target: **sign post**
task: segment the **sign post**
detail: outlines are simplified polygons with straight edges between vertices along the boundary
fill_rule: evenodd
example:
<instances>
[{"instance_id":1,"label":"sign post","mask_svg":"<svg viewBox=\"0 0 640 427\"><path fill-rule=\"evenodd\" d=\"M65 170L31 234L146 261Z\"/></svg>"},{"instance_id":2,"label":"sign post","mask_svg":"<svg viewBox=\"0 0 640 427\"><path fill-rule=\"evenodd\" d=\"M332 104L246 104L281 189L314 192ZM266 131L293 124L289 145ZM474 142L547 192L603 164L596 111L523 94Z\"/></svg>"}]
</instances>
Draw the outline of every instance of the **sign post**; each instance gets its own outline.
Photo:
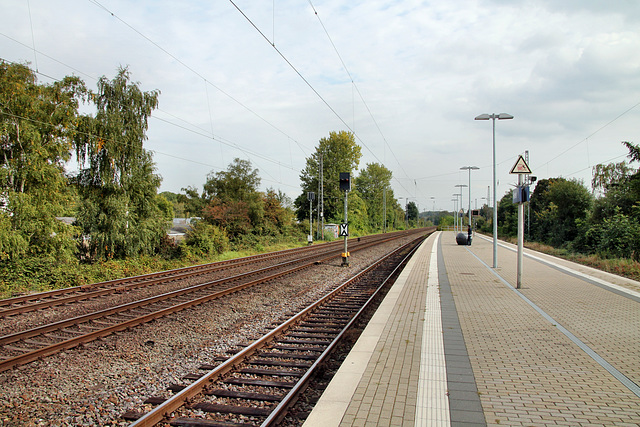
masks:
<instances>
[{"instance_id":1,"label":"sign post","mask_svg":"<svg viewBox=\"0 0 640 427\"><path fill-rule=\"evenodd\" d=\"M520 289L522 282L523 260L524 223L524 206L523 204L529 200L529 194L528 187L523 186L522 176L525 175L531 174L531 170L522 156L519 157L509 173L518 175L518 185L514 192L513 200L518 203L518 228L517 271L516 289Z\"/></svg>"}]
</instances>

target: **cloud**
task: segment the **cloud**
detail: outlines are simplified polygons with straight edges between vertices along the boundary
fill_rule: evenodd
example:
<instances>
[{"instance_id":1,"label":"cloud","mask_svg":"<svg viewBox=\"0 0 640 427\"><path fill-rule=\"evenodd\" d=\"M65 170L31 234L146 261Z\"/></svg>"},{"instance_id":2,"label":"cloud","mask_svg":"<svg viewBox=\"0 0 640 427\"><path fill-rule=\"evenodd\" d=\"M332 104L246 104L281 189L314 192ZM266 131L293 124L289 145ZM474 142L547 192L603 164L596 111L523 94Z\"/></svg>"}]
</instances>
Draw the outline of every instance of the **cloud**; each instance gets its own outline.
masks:
<instances>
[{"instance_id":1,"label":"cloud","mask_svg":"<svg viewBox=\"0 0 640 427\"><path fill-rule=\"evenodd\" d=\"M55 78L78 72L91 88L102 74L112 78L119 65L127 65L145 90L161 89L160 107L150 125L148 147L159 152L154 156L166 190L177 191L188 185L201 186L208 172L225 168L236 157L249 158L260 171L264 186L280 188L294 199L299 193L299 173L320 138L335 130L353 129L364 146L362 164L381 161L393 170L395 195L417 197L419 204L447 208L456 183L467 178L458 168L473 162L482 169L474 172L478 197L486 196L486 186L491 180L491 123L472 120L479 113L508 112L516 119L495 124L502 195L511 179L507 172L518 155L529 149L532 166L540 177L571 174L589 181L590 165L626 154L620 140L633 140L640 108L617 117L638 103L640 37L637 31L640 7L636 1L467 0L453 2L316 0L311 4L281 0L274 2L234 1L252 23L228 2L125 1L121 0L70 3L62 0L31 0L31 14L22 2L6 2L0 21L0 51L4 59L20 62L38 60L39 71ZM303 80L277 51L283 55L307 81Z\"/></svg>"}]
</instances>

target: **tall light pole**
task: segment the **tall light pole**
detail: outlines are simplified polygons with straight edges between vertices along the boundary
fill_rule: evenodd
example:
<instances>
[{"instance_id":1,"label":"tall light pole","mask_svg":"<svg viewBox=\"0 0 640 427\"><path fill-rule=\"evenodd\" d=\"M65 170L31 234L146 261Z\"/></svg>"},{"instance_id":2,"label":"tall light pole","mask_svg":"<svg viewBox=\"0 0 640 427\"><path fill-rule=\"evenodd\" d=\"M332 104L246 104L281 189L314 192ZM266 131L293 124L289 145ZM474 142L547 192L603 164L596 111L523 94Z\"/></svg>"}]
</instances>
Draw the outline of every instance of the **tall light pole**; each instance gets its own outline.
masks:
<instances>
[{"instance_id":1,"label":"tall light pole","mask_svg":"<svg viewBox=\"0 0 640 427\"><path fill-rule=\"evenodd\" d=\"M455 228L455 232L458 232L458 222L459 224L458 217L458 204L459 196L462 196L462 193L455 193L452 195L456 197L454 205L454 212Z\"/></svg>"},{"instance_id":2,"label":"tall light pole","mask_svg":"<svg viewBox=\"0 0 640 427\"><path fill-rule=\"evenodd\" d=\"M512 115L506 113L494 114L496 113L488 114L485 113L475 117L475 120L487 120L491 119L493 122L493 197L494 201L493 212L493 268L497 268L497 205L496 182L496 160L495 137L495 119L503 120L504 119L514 119Z\"/></svg>"},{"instance_id":3,"label":"tall light pole","mask_svg":"<svg viewBox=\"0 0 640 427\"><path fill-rule=\"evenodd\" d=\"M456 209L457 197L457 195L455 199L452 199L450 200L454 202L454 213ZM456 230L457 224L455 218L455 213L454 215L454 233Z\"/></svg>"},{"instance_id":4,"label":"tall light pole","mask_svg":"<svg viewBox=\"0 0 640 427\"><path fill-rule=\"evenodd\" d=\"M468 203L469 209L469 213L468 211L469 219L469 225L472 226L471 202L471 190L470 192L471 186L471 170L478 170L479 168L475 166L465 166L460 168L460 170L467 170L469 171L468 175L469 175L468 185L469 189L469 205Z\"/></svg>"},{"instance_id":5,"label":"tall light pole","mask_svg":"<svg viewBox=\"0 0 640 427\"><path fill-rule=\"evenodd\" d=\"M463 188L468 186L464 184L458 184L454 186L461 188L460 189L460 209L463 210ZM461 219L460 224L460 230L462 230L463 222ZM458 214L457 212L456 215Z\"/></svg>"}]
</instances>

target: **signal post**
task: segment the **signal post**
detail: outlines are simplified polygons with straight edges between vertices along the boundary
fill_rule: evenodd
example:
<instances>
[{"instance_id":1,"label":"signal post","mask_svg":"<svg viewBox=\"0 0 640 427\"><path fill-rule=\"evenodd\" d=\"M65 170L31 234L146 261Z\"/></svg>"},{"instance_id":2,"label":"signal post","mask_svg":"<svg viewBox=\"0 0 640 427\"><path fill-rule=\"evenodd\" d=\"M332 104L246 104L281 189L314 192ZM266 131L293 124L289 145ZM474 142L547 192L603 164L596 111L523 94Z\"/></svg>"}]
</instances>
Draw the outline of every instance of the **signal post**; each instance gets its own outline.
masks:
<instances>
[{"instance_id":1,"label":"signal post","mask_svg":"<svg viewBox=\"0 0 640 427\"><path fill-rule=\"evenodd\" d=\"M340 190L344 191L344 222L340 226L339 232L340 236L344 237L344 250L342 254L342 262L341 266L348 267L349 265L349 254L347 245L348 231L348 201L348 193L351 189L350 180L350 172L342 172L339 174Z\"/></svg>"}]
</instances>

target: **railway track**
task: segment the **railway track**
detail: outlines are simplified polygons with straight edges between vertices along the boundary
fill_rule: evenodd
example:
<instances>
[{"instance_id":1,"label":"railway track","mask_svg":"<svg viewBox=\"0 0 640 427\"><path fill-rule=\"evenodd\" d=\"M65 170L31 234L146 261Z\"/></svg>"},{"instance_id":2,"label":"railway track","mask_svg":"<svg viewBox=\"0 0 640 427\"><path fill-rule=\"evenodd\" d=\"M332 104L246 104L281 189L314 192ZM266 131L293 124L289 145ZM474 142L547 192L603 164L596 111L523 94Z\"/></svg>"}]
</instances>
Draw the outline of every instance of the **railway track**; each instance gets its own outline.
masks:
<instances>
[{"instance_id":1,"label":"railway track","mask_svg":"<svg viewBox=\"0 0 640 427\"><path fill-rule=\"evenodd\" d=\"M172 313L219 298L252 286L284 276L341 255L341 245L318 245L316 252L308 249L293 253L287 251L294 259L221 279L207 282L150 297L72 318L62 320L0 337L0 372L56 353L135 326ZM356 251L388 240L407 235L394 233L353 243L351 251ZM135 277L130 286L135 286L145 281ZM179 280L167 276L160 273L160 280ZM69 299L67 303L78 302L75 296L66 295ZM102 289L98 289L92 298L100 297ZM151 283L158 279L157 275L150 275L155 276L146 282ZM195 268L202 271L201 265ZM182 268L179 274L184 272Z\"/></svg>"},{"instance_id":2,"label":"railway track","mask_svg":"<svg viewBox=\"0 0 640 427\"><path fill-rule=\"evenodd\" d=\"M234 425L266 426L277 425L304 390L310 380L349 330L372 306L381 292L386 288L424 237L423 236L401 247L353 277L323 297L220 364L202 365L200 371L183 377L184 384L175 384L168 388L175 394L168 398L161 396L147 398L145 405L158 405L148 412L130 411L123 415L124 419L134 421L131 427L163 425L182 426L226 427Z\"/></svg>"},{"instance_id":3,"label":"railway track","mask_svg":"<svg viewBox=\"0 0 640 427\"><path fill-rule=\"evenodd\" d=\"M335 247L339 246L337 241L322 245L310 246L280 251L206 264L165 271L85 285L72 287L16 297L0 300L0 318L7 317L44 309L97 298L116 293L121 293L141 288L189 278L250 265L260 261L273 262L283 258L287 259L316 251L328 251Z\"/></svg>"}]
</instances>

